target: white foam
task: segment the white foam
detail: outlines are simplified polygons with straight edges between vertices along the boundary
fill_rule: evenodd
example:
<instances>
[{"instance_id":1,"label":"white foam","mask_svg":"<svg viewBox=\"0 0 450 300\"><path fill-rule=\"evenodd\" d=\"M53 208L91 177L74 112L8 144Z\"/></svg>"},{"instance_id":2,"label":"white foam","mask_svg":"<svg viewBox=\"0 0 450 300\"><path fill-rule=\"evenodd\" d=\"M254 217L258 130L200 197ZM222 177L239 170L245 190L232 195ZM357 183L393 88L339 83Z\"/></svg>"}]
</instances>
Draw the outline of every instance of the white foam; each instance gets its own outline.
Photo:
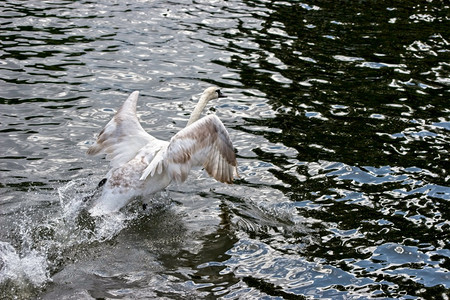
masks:
<instances>
[{"instance_id":1,"label":"white foam","mask_svg":"<svg viewBox=\"0 0 450 300\"><path fill-rule=\"evenodd\" d=\"M7 279L19 282L31 282L35 287L39 287L49 281L50 279L46 257L41 255L36 250L32 250L24 254L19 254L13 246L9 243L0 241L0 284L5 282Z\"/></svg>"}]
</instances>

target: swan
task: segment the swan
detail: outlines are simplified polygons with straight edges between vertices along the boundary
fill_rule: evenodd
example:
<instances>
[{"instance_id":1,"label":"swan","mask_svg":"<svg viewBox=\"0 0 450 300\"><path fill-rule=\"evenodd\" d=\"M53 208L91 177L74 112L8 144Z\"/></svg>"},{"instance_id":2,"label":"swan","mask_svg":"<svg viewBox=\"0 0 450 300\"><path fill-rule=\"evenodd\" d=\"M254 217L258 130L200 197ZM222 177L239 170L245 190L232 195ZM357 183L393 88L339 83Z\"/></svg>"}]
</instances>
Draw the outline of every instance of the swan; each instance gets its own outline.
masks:
<instances>
[{"instance_id":1,"label":"swan","mask_svg":"<svg viewBox=\"0 0 450 300\"><path fill-rule=\"evenodd\" d=\"M186 180L192 167L203 167L210 176L223 183L232 183L234 177L238 175L235 151L226 128L217 116L213 114L200 118L202 111L210 100L225 97L217 87L208 87L202 94L185 127L177 133L168 142L158 139L147 133L142 127L136 114L136 108L139 92L134 90L114 116L99 134L95 142L87 151L88 155L106 154L106 159L110 161L111 168L105 179L100 182L99 187L103 186L101 196L95 200L89 211L92 216L98 216L116 212L126 205L135 197L153 194L164 189L172 182L182 183Z\"/></svg>"}]
</instances>

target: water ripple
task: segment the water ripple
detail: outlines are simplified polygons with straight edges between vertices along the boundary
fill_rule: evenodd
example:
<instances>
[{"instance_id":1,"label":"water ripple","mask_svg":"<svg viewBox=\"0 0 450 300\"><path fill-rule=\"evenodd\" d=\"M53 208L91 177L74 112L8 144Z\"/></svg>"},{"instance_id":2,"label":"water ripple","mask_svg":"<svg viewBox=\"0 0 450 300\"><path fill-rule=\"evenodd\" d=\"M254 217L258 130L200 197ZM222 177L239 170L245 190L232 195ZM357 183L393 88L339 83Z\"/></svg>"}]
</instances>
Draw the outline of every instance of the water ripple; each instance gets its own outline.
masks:
<instances>
[{"instance_id":1,"label":"water ripple","mask_svg":"<svg viewBox=\"0 0 450 300\"><path fill-rule=\"evenodd\" d=\"M127 1L64 1L50 2L13 0L1 3L0 64L0 128L2 157L0 161L0 262L0 294L4 297L52 299L70 297L263 298L311 298L356 299L376 297L403 298L430 298L448 294L449 229L448 202L450 198L448 167L449 119L448 98L449 74L446 5L438 1L417 4L406 2L368 4L356 1L344 6L337 2L243 1ZM85 151L131 90L141 90L138 112L142 125L158 138L167 139L184 127L202 89L212 84L222 87L228 98L209 104L207 113L215 113L224 121L237 150L240 178L231 186L218 184L201 171L193 172L185 184L169 187L169 194L153 198L155 209L146 213L140 210L139 199L114 218L92 221L83 213L85 197L108 170L104 159L85 159Z\"/></svg>"}]
</instances>

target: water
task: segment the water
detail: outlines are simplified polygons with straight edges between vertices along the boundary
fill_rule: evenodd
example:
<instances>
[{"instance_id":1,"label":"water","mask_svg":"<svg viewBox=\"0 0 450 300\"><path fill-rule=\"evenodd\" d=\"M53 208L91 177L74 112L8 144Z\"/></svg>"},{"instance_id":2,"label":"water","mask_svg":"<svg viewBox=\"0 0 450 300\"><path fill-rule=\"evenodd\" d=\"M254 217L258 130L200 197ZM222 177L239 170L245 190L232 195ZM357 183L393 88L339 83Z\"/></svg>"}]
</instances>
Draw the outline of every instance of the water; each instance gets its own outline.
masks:
<instances>
[{"instance_id":1,"label":"water","mask_svg":"<svg viewBox=\"0 0 450 300\"><path fill-rule=\"evenodd\" d=\"M2 299L88 299L92 298L249 299L305 299L428 298L447 299L450 292L449 151L450 134L448 4L443 1L307 1L175 1L3 1L0 5L0 151L0 294ZM99 131L132 90L142 92L138 109L143 126L157 138L168 139L184 126L200 92L211 84L218 85L229 98L209 105L226 124L238 153L240 178L231 186L215 182L200 170L193 172L187 181L153 197L151 207L143 212L138 200L117 214L99 220L86 216L84 199L108 170L105 159L86 157L85 152Z\"/></svg>"}]
</instances>

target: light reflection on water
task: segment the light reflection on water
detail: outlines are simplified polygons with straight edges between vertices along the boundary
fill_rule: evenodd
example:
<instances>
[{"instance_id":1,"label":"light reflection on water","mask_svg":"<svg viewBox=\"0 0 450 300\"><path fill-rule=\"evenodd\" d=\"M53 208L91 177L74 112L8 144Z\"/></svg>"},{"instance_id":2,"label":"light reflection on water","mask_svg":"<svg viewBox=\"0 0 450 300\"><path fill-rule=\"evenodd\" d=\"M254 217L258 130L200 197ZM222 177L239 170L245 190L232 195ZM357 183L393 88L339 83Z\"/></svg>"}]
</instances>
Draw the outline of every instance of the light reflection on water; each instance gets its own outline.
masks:
<instances>
[{"instance_id":1,"label":"light reflection on water","mask_svg":"<svg viewBox=\"0 0 450 300\"><path fill-rule=\"evenodd\" d=\"M140 298L293 298L441 297L450 290L449 259L448 169L449 119L448 100L449 68L444 3L377 3L370 7L355 0L344 6L326 1L312 3L252 1L142 2L7 1L1 3L0 64L0 128L2 157L0 161L0 295L4 298ZM143 126L158 138L167 139L183 127L201 91L211 83L220 86L229 98L212 104L212 109L224 122L238 151L240 179L232 186L219 184L200 171L194 172L185 184L171 186L167 194L155 195L151 209L143 212L138 202L110 218L95 220L86 215L84 197L90 193L108 169L104 160L87 158L83 152L131 91L142 91L138 109Z\"/></svg>"}]
</instances>

